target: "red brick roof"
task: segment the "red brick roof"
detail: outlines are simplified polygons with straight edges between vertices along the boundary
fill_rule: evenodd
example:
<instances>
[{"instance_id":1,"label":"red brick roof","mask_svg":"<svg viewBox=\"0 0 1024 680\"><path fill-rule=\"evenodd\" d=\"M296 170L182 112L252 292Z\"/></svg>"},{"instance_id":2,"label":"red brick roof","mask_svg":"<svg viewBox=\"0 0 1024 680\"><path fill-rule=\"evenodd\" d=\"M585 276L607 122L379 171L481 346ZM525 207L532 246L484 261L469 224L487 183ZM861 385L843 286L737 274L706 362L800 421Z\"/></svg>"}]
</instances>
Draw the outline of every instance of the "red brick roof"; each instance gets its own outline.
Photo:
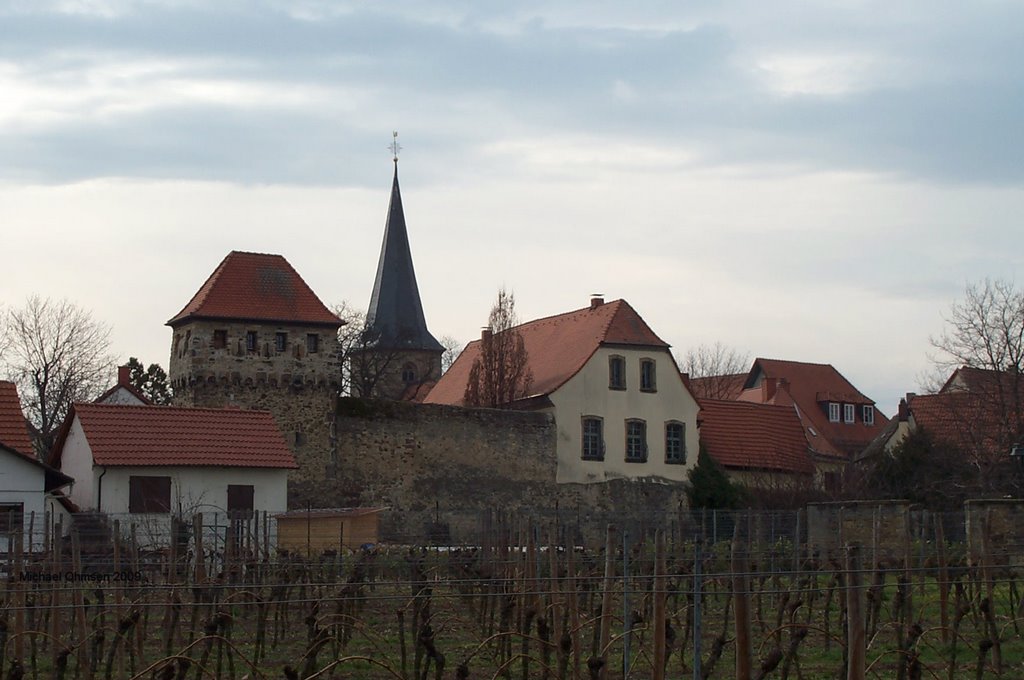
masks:
<instances>
[{"instance_id":1,"label":"red brick roof","mask_svg":"<svg viewBox=\"0 0 1024 680\"><path fill-rule=\"evenodd\" d=\"M862 394L841 374L832 365L758 358L751 368L739 400L744 401L785 405L796 404L807 435L807 440L814 452L824 456L849 459L863 450L884 430L889 421L879 410L874 409L874 425L867 425L862 418L862 405L874 405L874 401ZM855 423L829 422L828 402L856 404Z\"/></svg>"},{"instance_id":2,"label":"red brick roof","mask_svg":"<svg viewBox=\"0 0 1024 680\"><path fill-rule=\"evenodd\" d=\"M669 345L658 337L631 306L622 299L528 322L517 327L529 357L529 365L533 378L530 392L532 396L551 394L579 371L601 345L632 345L667 349ZM425 399L424 403L462 404L471 367L480 353L480 340L475 340L469 344Z\"/></svg>"},{"instance_id":3,"label":"red brick roof","mask_svg":"<svg viewBox=\"0 0 1024 680\"><path fill-rule=\"evenodd\" d=\"M174 327L193 318L259 321L271 321L309 325L341 326L343 322L326 307L284 257L277 255L232 251L225 258L184 308L166 324Z\"/></svg>"},{"instance_id":4,"label":"red brick roof","mask_svg":"<svg viewBox=\"0 0 1024 680\"><path fill-rule=\"evenodd\" d=\"M793 407L722 400L701 399L699 403L701 416L700 437L709 454L716 462L725 467L804 474L812 474L814 469L803 427Z\"/></svg>"},{"instance_id":5,"label":"red brick roof","mask_svg":"<svg viewBox=\"0 0 1024 680\"><path fill-rule=\"evenodd\" d=\"M700 398L736 400L743 390L743 386L748 376L747 372L738 374L727 374L715 376L708 376L697 378L690 378L691 390L696 397Z\"/></svg>"},{"instance_id":6,"label":"red brick roof","mask_svg":"<svg viewBox=\"0 0 1024 680\"><path fill-rule=\"evenodd\" d=\"M16 385L8 381L0 381L0 443L32 460L36 459L27 423L24 417Z\"/></svg>"},{"instance_id":7,"label":"red brick roof","mask_svg":"<svg viewBox=\"0 0 1024 680\"><path fill-rule=\"evenodd\" d=\"M954 390L931 395L911 395L907 403L915 426L924 429L932 438L960 448L963 453L972 457L999 457L1008 455L1009 448L1024 424L1014 422L1014 409L1006 410L985 393Z\"/></svg>"},{"instance_id":8,"label":"red brick roof","mask_svg":"<svg viewBox=\"0 0 1024 680\"><path fill-rule=\"evenodd\" d=\"M95 464L107 466L214 466L297 469L294 458L270 412L229 409L211 409L78 403L74 405L51 455L51 464L59 469L65 440L75 416L81 424L92 453Z\"/></svg>"}]
</instances>

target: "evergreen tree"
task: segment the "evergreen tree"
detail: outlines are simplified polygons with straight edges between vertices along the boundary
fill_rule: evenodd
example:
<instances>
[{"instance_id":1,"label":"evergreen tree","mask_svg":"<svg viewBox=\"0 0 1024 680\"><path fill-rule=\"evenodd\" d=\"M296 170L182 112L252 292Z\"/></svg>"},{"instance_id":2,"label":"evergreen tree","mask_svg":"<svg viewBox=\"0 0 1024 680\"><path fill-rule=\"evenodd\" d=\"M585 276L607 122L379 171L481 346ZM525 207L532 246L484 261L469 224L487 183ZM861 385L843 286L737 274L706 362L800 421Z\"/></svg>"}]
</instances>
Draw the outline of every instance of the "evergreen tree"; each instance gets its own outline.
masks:
<instances>
[{"instance_id":1,"label":"evergreen tree","mask_svg":"<svg viewBox=\"0 0 1024 680\"><path fill-rule=\"evenodd\" d=\"M129 374L129 382L135 387L155 405L169 405L172 400L172 392L167 382L166 372L157 364L150 364L148 368L143 369L143 364L135 357L131 357L128 362Z\"/></svg>"},{"instance_id":2,"label":"evergreen tree","mask_svg":"<svg viewBox=\"0 0 1024 680\"><path fill-rule=\"evenodd\" d=\"M743 506L744 496L743 489L740 485L733 483L719 465L712 458L702 443L698 455L697 465L688 472L689 485L687 490L690 508L728 509L735 509Z\"/></svg>"}]
</instances>

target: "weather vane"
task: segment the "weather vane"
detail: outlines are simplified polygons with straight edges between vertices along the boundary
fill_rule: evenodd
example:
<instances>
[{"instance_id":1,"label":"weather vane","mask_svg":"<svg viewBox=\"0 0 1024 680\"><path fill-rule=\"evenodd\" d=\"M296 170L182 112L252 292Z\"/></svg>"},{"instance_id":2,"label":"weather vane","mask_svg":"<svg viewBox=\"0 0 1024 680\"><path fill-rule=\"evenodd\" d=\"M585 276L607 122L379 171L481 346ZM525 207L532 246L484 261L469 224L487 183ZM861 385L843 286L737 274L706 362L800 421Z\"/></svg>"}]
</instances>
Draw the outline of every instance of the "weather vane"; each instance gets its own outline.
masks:
<instances>
[{"instance_id":1,"label":"weather vane","mask_svg":"<svg viewBox=\"0 0 1024 680\"><path fill-rule=\"evenodd\" d=\"M398 162L399 154L402 148L398 142L398 131L394 129L393 134L393 139L392 143L388 147L392 154L394 162L397 163Z\"/></svg>"}]
</instances>

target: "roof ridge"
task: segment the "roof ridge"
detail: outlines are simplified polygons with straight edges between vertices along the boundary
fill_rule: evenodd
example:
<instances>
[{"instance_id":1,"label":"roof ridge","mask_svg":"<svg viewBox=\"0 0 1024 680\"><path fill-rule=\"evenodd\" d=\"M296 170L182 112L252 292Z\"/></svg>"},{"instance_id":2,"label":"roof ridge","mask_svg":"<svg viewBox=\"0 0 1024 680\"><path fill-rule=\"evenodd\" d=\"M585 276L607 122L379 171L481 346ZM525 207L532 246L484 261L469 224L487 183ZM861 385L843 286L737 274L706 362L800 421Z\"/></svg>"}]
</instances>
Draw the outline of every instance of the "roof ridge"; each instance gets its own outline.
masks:
<instances>
[{"instance_id":1,"label":"roof ridge","mask_svg":"<svg viewBox=\"0 0 1024 680\"><path fill-rule=\"evenodd\" d=\"M834 366L830 363L813 362L796 360L781 359L766 357L757 357L754 362L766 361L770 361L779 363L798 364L811 366L832 367L834 370Z\"/></svg>"}]
</instances>

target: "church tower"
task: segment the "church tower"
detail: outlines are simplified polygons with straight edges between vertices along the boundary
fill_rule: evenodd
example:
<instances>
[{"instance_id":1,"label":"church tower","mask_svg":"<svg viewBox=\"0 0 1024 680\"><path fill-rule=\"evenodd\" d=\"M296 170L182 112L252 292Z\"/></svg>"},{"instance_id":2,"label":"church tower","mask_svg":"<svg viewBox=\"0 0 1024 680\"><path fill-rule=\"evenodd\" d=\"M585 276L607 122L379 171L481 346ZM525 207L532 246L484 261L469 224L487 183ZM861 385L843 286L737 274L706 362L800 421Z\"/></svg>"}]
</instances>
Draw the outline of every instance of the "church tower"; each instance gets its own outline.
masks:
<instances>
[{"instance_id":1,"label":"church tower","mask_svg":"<svg viewBox=\"0 0 1024 680\"><path fill-rule=\"evenodd\" d=\"M353 356L350 367L353 395L398 400L415 400L440 377L443 346L432 336L427 327L418 289L398 181L398 146L396 133L392 147L395 169L386 226L363 336L364 349Z\"/></svg>"}]
</instances>

